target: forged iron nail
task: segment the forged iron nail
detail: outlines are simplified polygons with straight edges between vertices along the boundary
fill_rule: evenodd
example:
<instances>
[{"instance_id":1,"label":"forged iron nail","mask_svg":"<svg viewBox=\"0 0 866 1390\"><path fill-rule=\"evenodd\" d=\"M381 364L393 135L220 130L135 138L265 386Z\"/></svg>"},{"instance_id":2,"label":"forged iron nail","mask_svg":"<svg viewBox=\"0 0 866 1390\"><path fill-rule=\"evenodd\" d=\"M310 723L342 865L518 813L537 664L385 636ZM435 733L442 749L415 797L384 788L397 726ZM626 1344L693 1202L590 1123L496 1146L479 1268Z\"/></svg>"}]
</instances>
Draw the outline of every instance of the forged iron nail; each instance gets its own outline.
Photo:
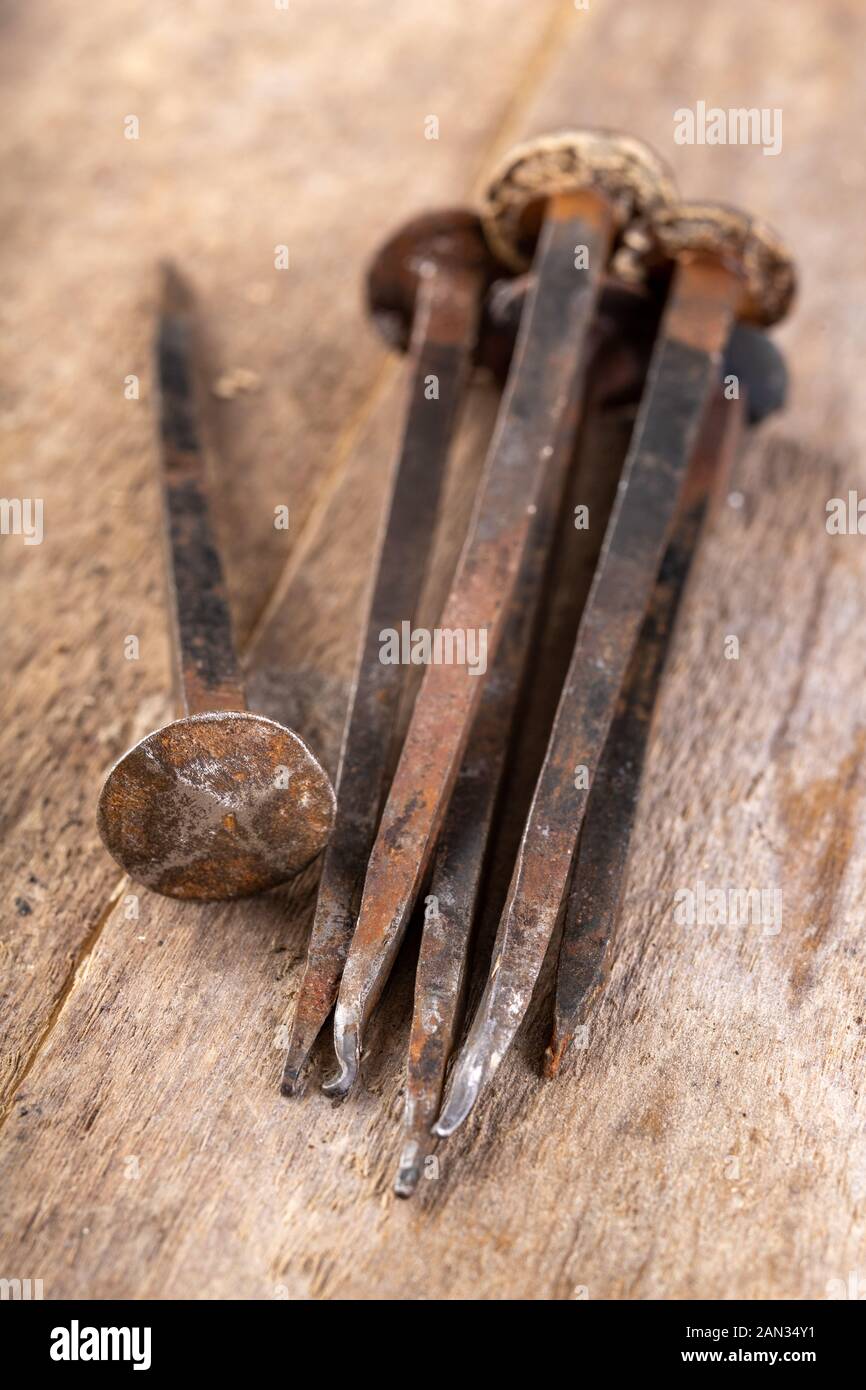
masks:
<instances>
[{"instance_id":1,"label":"forged iron nail","mask_svg":"<svg viewBox=\"0 0 866 1390\"><path fill-rule=\"evenodd\" d=\"M611 942L624 890L628 857L654 706L678 610L716 475L724 473L737 446L741 423L740 400L726 401L719 391L715 397L689 468L686 490L592 786L568 898L558 960L553 1032L545 1057L545 1075L555 1077L579 1027L584 1023L609 974Z\"/></svg>"},{"instance_id":2,"label":"forged iron nail","mask_svg":"<svg viewBox=\"0 0 866 1390\"><path fill-rule=\"evenodd\" d=\"M100 795L97 814L99 830L107 849L126 872L155 891L180 898L225 899L248 895L274 886L299 872L321 852L331 829L335 797L327 775L299 736L279 723L247 712L235 648L222 568L211 524L207 469L199 432L192 352L192 299L174 268L163 268L156 351L160 453L176 691L181 717L147 736L124 755L109 772Z\"/></svg>"},{"instance_id":3,"label":"forged iron nail","mask_svg":"<svg viewBox=\"0 0 866 1390\"><path fill-rule=\"evenodd\" d=\"M446 1073L462 1011L472 930L479 904L484 868L507 758L513 722L546 580L573 452L564 438L551 463L547 496L538 508L494 667L484 689L435 854L430 882L426 891L424 920L416 974L414 1006L407 1061L403 1144L394 1189L397 1196L408 1198L416 1189L434 1145L430 1132L439 1110ZM586 411L602 410L613 400L636 399L645 372L649 324L656 316L646 296L614 286L602 296L588 376ZM517 282L507 282L501 289L511 297L521 292Z\"/></svg>"},{"instance_id":4,"label":"forged iron nail","mask_svg":"<svg viewBox=\"0 0 866 1390\"><path fill-rule=\"evenodd\" d=\"M436 849L433 870L427 893L422 937L416 971L414 1007L407 1059L404 1141L394 1192L406 1198L415 1190L430 1148L430 1130L438 1112L444 1078L461 1014L472 925L475 918L487 846L499 792L520 680L537 606L569 453L563 442L552 465L548 499L540 503L494 668L485 686Z\"/></svg>"},{"instance_id":5,"label":"forged iron nail","mask_svg":"<svg viewBox=\"0 0 866 1390\"><path fill-rule=\"evenodd\" d=\"M518 854L494 948L491 971L471 1028L453 1069L443 1109L433 1133L441 1137L451 1134L464 1120L510 1046L529 1004L565 894L590 788L661 563L701 421L717 378L721 358L737 316L769 325L785 314L795 282L789 255L771 232L743 215L712 205L684 205L659 211L652 227L661 248L676 261L669 297L617 499L578 636Z\"/></svg>"},{"instance_id":6,"label":"forged iron nail","mask_svg":"<svg viewBox=\"0 0 866 1390\"><path fill-rule=\"evenodd\" d=\"M361 889L391 766L396 717L406 678L406 667L380 661L382 633L415 619L432 547L434 526L451 443L479 334L480 307L493 266L477 217L466 211L450 211L418 217L392 237L376 257L367 280L370 310L387 340L411 350L406 414L378 549L378 560L348 710L337 782L337 811L332 835L324 855L314 921L292 1026L282 1085L283 1095L294 1094L314 1041L333 1008L360 901ZM438 379L438 398L428 399L430 377Z\"/></svg>"},{"instance_id":7,"label":"forged iron nail","mask_svg":"<svg viewBox=\"0 0 866 1390\"><path fill-rule=\"evenodd\" d=\"M487 195L485 231L501 258L512 234L518 249L524 245L526 215L536 210L543 217L529 293L471 527L441 619L443 632L486 634L488 664L494 661L536 510L544 498L556 449L576 432L582 390L588 332L616 233L640 201L658 200L664 180L647 152L639 161L633 141L612 173L611 157L620 148L613 137L580 135L560 138L554 152L550 141L511 155ZM358 917L335 1008L334 1037L339 1073L323 1087L329 1094L344 1095L357 1075L364 1028L388 977L440 830L483 687L483 677L465 665L431 664L426 669L370 858ZM577 247L588 251L578 262Z\"/></svg>"},{"instance_id":8,"label":"forged iron nail","mask_svg":"<svg viewBox=\"0 0 866 1390\"><path fill-rule=\"evenodd\" d=\"M782 406L785 387L785 367L777 351L761 332L739 324L732 338L723 372L738 377L740 396L728 401L719 388L704 421L696 449L690 462L677 519L588 801L567 905L558 960L553 1032L545 1057L545 1075L555 1077L579 1027L584 1024L606 980L610 965L610 949L625 885L628 856L656 696L668 656L675 622L712 495L724 490L745 424L755 424Z\"/></svg>"}]
</instances>

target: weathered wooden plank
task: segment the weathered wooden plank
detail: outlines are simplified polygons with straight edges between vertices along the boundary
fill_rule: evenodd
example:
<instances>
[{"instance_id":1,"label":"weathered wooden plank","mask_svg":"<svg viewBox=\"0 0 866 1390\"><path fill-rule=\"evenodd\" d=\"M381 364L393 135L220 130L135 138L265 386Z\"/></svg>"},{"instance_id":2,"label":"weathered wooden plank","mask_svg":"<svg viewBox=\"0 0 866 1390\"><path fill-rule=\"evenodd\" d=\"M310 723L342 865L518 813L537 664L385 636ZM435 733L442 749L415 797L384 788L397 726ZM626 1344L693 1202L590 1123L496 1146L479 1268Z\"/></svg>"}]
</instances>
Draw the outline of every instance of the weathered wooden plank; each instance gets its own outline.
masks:
<instances>
[{"instance_id":1,"label":"weathered wooden plank","mask_svg":"<svg viewBox=\"0 0 866 1390\"><path fill-rule=\"evenodd\" d=\"M529 111L514 108L509 135L582 120L632 127L674 161L685 190L738 200L773 219L790 238L803 268L802 304L782 335L796 375L789 411L752 440L733 479L740 506L721 505L710 522L684 606L655 724L612 976L583 1051L556 1085L537 1077L550 1015L542 989L519 1041L466 1130L441 1151L440 1180L424 1183L415 1204L397 1205L388 1195L398 1137L401 1044L408 1019L412 961L405 959L370 1037L362 1091L337 1107L311 1089L293 1106L276 1095L281 1053L274 1040L298 975L313 879L240 908L166 905L143 895L139 921L109 916L0 1133L0 1187L10 1209L2 1268L44 1279L46 1295L551 1298L824 1296L827 1281L862 1266L864 1233L863 970L863 792L864 658L859 634L866 561L857 537L826 535L825 501L863 483L858 371L866 325L850 311L866 283L866 255L855 222L862 171L839 137L862 124L866 95L852 78L866 23L855 0L832 0L818 12L804 0L758 15L746 0L700 10L661 0L651 6L562 11L556 38L532 73L541 95ZM336 495L308 552L317 563L294 576L298 601L285 634L314 655L309 700L338 713L354 620L339 612L338 585L347 579L346 498ZM673 110L701 99L726 106L783 106L784 150L774 161L753 149L674 147ZM782 891L781 930L678 923L675 895L698 886L772 889ZM419 25L394 46L416 77L432 64L429 32ZM319 631L309 577L331 575L327 617ZM739 659L725 659L727 637L739 638Z\"/></svg>"},{"instance_id":2,"label":"weathered wooden plank","mask_svg":"<svg viewBox=\"0 0 866 1390\"><path fill-rule=\"evenodd\" d=\"M0 1063L0 1110L51 1023L121 884L96 835L94 805L104 771L127 746L167 718L168 666L150 377L156 256L173 255L200 293L201 326L209 359L209 432L218 479L218 517L239 637L244 641L280 573L339 481L354 436L380 385L385 353L364 318L361 274L388 228L422 204L460 201L520 78L520 65L544 32L547 11L485 0L467 16L455 0L405 10L382 0L331 8L297 0L286 11L265 3L241 17L230 3L191 6L172 18L122 0L113 5L19 7L7 20L2 60L7 113L0 135L7 226L4 238L3 488L6 495L44 499L45 539L41 547L3 536L0 554L5 669L11 685L0 735L0 779L4 788L0 867L6 889L2 955L3 1041ZM363 574L363 554L346 552L340 579ZM252 374L258 389L237 393L237 368ZM274 528L274 507L290 507L289 531ZM439 140L425 139L425 118L439 118ZM138 637L139 658L125 659L125 637ZM139 399L125 399L128 376L139 378ZM303 670L316 654L286 649ZM288 247L289 270L274 266L279 246Z\"/></svg>"}]
</instances>

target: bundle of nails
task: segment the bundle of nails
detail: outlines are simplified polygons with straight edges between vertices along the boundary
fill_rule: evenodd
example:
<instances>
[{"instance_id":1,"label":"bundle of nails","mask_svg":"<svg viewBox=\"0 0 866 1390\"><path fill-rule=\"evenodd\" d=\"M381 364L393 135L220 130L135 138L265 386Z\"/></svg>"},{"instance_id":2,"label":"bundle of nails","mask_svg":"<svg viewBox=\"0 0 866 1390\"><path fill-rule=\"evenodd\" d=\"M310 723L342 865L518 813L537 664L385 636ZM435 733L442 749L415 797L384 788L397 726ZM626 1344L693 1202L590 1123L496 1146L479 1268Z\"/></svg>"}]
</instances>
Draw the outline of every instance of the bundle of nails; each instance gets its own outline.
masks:
<instances>
[{"instance_id":1,"label":"bundle of nails","mask_svg":"<svg viewBox=\"0 0 866 1390\"><path fill-rule=\"evenodd\" d=\"M509 1049L526 1012L558 921L562 924L547 1074L553 1076L606 977L654 702L675 616L710 498L732 455L746 410L754 421L779 404L778 362L759 331L783 317L795 289L791 259L778 238L756 219L719 204L679 202L671 175L641 141L591 130L542 138L512 151L489 183L479 216L463 210L420 216L388 241L370 269L370 308L390 343L408 350L408 400L347 716L335 794L325 771L297 733L246 709L221 565L214 539L195 402L190 297L174 271L165 271L157 343L161 452L180 718L144 738L110 770L97 814L105 845L125 871L160 893L187 899L227 899L266 890L296 874L324 850L315 915L291 1030L282 1091L295 1094L313 1045L333 1011L338 1072L323 1088L340 1097L356 1082L366 1031L421 892L435 909L424 913L407 1065L404 1133L395 1191L411 1195L436 1142L462 1124ZM545 576L581 419L591 404L639 393L640 405L514 864L485 987L455 1058L472 936L518 699L541 614ZM444 633L484 632L488 674L449 661L427 665L400 750L391 748L406 668L380 660L382 634L412 623L420 601L459 407L478 362L506 376L503 394L469 529L440 619ZM720 381L735 361L740 390L723 394ZM435 410L425 388L432 376L439 380Z\"/></svg>"}]
</instances>

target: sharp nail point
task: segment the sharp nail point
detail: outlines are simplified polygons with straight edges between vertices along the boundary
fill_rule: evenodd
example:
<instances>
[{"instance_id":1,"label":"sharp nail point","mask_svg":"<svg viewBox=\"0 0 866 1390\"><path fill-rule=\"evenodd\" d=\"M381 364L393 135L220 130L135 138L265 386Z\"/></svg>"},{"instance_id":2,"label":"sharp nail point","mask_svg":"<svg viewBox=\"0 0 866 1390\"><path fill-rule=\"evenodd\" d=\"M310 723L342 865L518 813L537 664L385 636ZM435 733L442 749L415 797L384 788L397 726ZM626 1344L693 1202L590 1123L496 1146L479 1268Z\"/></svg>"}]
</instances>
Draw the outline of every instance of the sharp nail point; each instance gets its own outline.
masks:
<instances>
[{"instance_id":1,"label":"sharp nail point","mask_svg":"<svg viewBox=\"0 0 866 1390\"><path fill-rule=\"evenodd\" d=\"M450 1089L445 1103L435 1124L430 1132L439 1138L446 1138L453 1134L463 1123L476 1103L483 1085L489 1074L488 1063L468 1053L461 1068L459 1063L453 1074Z\"/></svg>"},{"instance_id":2,"label":"sharp nail point","mask_svg":"<svg viewBox=\"0 0 866 1390\"><path fill-rule=\"evenodd\" d=\"M283 1077L280 1089L283 1096L291 1098L299 1094L300 1088L300 1079L298 1071L290 1071L287 1069Z\"/></svg>"},{"instance_id":3,"label":"sharp nail point","mask_svg":"<svg viewBox=\"0 0 866 1390\"><path fill-rule=\"evenodd\" d=\"M444 1109L431 1130L431 1134L439 1138L445 1138L450 1137L463 1121L471 1108L473 1101L464 1107L458 1107L452 1103Z\"/></svg>"},{"instance_id":4,"label":"sharp nail point","mask_svg":"<svg viewBox=\"0 0 866 1390\"><path fill-rule=\"evenodd\" d=\"M339 1072L324 1083L321 1089L327 1094L338 1098L347 1094L356 1080L359 1071L361 1047L360 1027L357 1021L348 1020L338 1004L334 1028L334 1045Z\"/></svg>"},{"instance_id":5,"label":"sharp nail point","mask_svg":"<svg viewBox=\"0 0 866 1390\"><path fill-rule=\"evenodd\" d=\"M394 1185L395 1196L405 1199L411 1197L414 1193L420 1180L425 1155L421 1144L415 1139L406 1141L400 1158L398 1172Z\"/></svg>"},{"instance_id":6,"label":"sharp nail point","mask_svg":"<svg viewBox=\"0 0 866 1390\"><path fill-rule=\"evenodd\" d=\"M161 312L166 315L183 313L191 310L192 296L189 286L174 263L168 259L163 259L158 264L160 284Z\"/></svg>"},{"instance_id":7,"label":"sharp nail point","mask_svg":"<svg viewBox=\"0 0 866 1390\"><path fill-rule=\"evenodd\" d=\"M322 1091L330 1097L339 1099L347 1095L355 1080L354 1074L349 1074L344 1070L322 1083Z\"/></svg>"},{"instance_id":8,"label":"sharp nail point","mask_svg":"<svg viewBox=\"0 0 866 1390\"><path fill-rule=\"evenodd\" d=\"M281 1088L282 1095L289 1097L298 1096L303 1088L302 1076L309 1057L310 1048L291 1039L285 1062Z\"/></svg>"},{"instance_id":9,"label":"sharp nail point","mask_svg":"<svg viewBox=\"0 0 866 1390\"><path fill-rule=\"evenodd\" d=\"M559 1074L562 1061L571 1041L571 1036L559 1037L555 1034L545 1052L544 1065L544 1074L547 1079L556 1079Z\"/></svg>"},{"instance_id":10,"label":"sharp nail point","mask_svg":"<svg viewBox=\"0 0 866 1390\"><path fill-rule=\"evenodd\" d=\"M415 1193L420 1177L420 1170L416 1167L401 1167L394 1185L394 1194L401 1199L408 1199Z\"/></svg>"}]
</instances>

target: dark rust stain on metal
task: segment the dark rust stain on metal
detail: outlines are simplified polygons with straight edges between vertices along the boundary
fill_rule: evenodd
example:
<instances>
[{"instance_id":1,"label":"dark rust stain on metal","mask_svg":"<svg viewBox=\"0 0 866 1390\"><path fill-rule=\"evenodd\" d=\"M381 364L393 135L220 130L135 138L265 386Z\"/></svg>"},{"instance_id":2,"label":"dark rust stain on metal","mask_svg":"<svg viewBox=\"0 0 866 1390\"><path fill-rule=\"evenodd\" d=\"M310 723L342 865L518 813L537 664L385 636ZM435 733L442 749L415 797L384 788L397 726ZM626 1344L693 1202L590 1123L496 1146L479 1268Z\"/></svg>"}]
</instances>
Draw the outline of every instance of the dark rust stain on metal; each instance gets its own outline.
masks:
<instances>
[{"instance_id":1,"label":"dark rust stain on metal","mask_svg":"<svg viewBox=\"0 0 866 1390\"><path fill-rule=\"evenodd\" d=\"M334 1003L358 911L365 872L393 762L395 721L406 678L406 667L380 661L381 633L415 619L433 540L434 527L449 450L477 343L483 294L494 267L474 215L451 211L417 218L388 242L372 264L368 286L371 310L391 341L404 345L411 321L411 355L407 411L349 707L337 783L338 801L334 831L324 857L314 922L293 1021L282 1086L283 1094L293 1095L311 1048ZM427 398L429 377L438 377L438 399ZM399 839L399 823L389 829Z\"/></svg>"},{"instance_id":2,"label":"dark rust stain on metal","mask_svg":"<svg viewBox=\"0 0 866 1390\"><path fill-rule=\"evenodd\" d=\"M184 283L171 267L165 267L155 360L158 387L161 472L168 553L169 600L176 636L177 686L183 714L211 712L218 709L245 709L244 695L233 639L229 605L210 515L207 462L200 438L192 364L192 299Z\"/></svg>"},{"instance_id":3,"label":"dark rust stain on metal","mask_svg":"<svg viewBox=\"0 0 866 1390\"><path fill-rule=\"evenodd\" d=\"M407 1062L403 1144L394 1192L405 1199L414 1193L435 1144L430 1132L440 1106L447 1066L462 1015L468 960L474 922L479 908L486 860L521 688L551 565L553 538L563 520L560 515L577 433L577 403L573 415L561 431L550 466L547 495L537 508L499 651L483 693L434 857L432 874L425 896L424 921L416 974L414 1007ZM642 293L611 283L603 292L590 338L586 410L602 410L639 397L658 313L656 304ZM494 315L503 323L517 323L511 309L524 303L527 277L493 287Z\"/></svg>"},{"instance_id":4,"label":"dark rust stain on metal","mask_svg":"<svg viewBox=\"0 0 866 1390\"><path fill-rule=\"evenodd\" d=\"M198 428L192 362L191 297L177 273L165 267L156 348L156 371L159 388L159 431L168 572L178 699L183 717L146 737L126 754L108 774L97 807L98 828L109 852L132 877L161 893L182 898L221 899L244 896L275 886L307 865L324 848L334 816L334 795L327 775L299 736L273 721L247 712L234 644L224 578L210 518L207 468Z\"/></svg>"},{"instance_id":5,"label":"dark rust stain on metal","mask_svg":"<svg viewBox=\"0 0 866 1390\"><path fill-rule=\"evenodd\" d=\"M449 300L447 292L454 276L459 282L469 278L477 287L479 302L487 286L500 270L487 248L478 217L468 209L455 208L424 213L410 220L385 242L370 264L366 284L368 310L384 339L400 351L407 351L419 326L418 303L430 274L437 272L445 291L440 297L435 334L424 335L442 345L460 346L465 338L464 308L458 295ZM475 355L482 343L477 322L470 350ZM452 318L447 317L449 302L454 311Z\"/></svg>"},{"instance_id":6,"label":"dark rust stain on metal","mask_svg":"<svg viewBox=\"0 0 866 1390\"><path fill-rule=\"evenodd\" d=\"M624 890L628 855L655 699L666 662L674 625L712 494L725 488L744 425L760 421L784 404L786 376L784 361L764 333L739 323L733 333L723 372L737 376L740 398L727 399L719 388L708 412L685 481L677 520L590 796L567 904L558 964L553 1034L544 1059L547 1076L557 1075L579 1024L585 1023L610 969L612 939Z\"/></svg>"},{"instance_id":7,"label":"dark rust stain on metal","mask_svg":"<svg viewBox=\"0 0 866 1390\"><path fill-rule=\"evenodd\" d=\"M611 969L611 944L625 885L628 856L655 703L678 612L711 493L718 481L726 476L738 441L742 420L740 400L725 400L720 387L705 420L685 481L680 508L590 794L568 899L558 962L553 1034L545 1056L546 1075L555 1077L580 1025L584 1025Z\"/></svg>"},{"instance_id":8,"label":"dark rust stain on metal","mask_svg":"<svg viewBox=\"0 0 866 1390\"><path fill-rule=\"evenodd\" d=\"M531 530L533 512L544 498L557 439L565 423L574 422L582 391L588 335L613 234L611 209L604 199L590 195L562 195L551 199L536 258L535 269L502 406L487 461L474 519L441 620L444 630L487 632L487 663L494 662ZM359 916L343 975L335 1013L335 1045L340 1072L325 1088L332 1094L345 1094L357 1075L363 1028L384 986L432 854L483 689L484 679L457 665L430 665L425 672L367 870ZM589 246L589 269L575 271L574 246ZM393 826L400 825L399 846L392 843Z\"/></svg>"},{"instance_id":9,"label":"dark rust stain on metal","mask_svg":"<svg viewBox=\"0 0 866 1390\"><path fill-rule=\"evenodd\" d=\"M529 1004L565 894L589 792L665 550L687 467L742 295L741 277L711 258L688 257L674 272L671 290L617 500L578 635L520 848L496 939L490 975L468 1035L456 1061L435 1133L445 1137L462 1123L509 1048ZM579 785L578 768L586 768L588 786Z\"/></svg>"},{"instance_id":10,"label":"dark rust stain on metal","mask_svg":"<svg viewBox=\"0 0 866 1390\"><path fill-rule=\"evenodd\" d=\"M98 806L99 829L109 850L133 878L160 893L180 898L215 899L246 896L274 886L295 874L319 853L333 821L333 801L322 784L321 770L297 734L263 717L239 711L190 716L154 732L124 755L107 780Z\"/></svg>"}]
</instances>

